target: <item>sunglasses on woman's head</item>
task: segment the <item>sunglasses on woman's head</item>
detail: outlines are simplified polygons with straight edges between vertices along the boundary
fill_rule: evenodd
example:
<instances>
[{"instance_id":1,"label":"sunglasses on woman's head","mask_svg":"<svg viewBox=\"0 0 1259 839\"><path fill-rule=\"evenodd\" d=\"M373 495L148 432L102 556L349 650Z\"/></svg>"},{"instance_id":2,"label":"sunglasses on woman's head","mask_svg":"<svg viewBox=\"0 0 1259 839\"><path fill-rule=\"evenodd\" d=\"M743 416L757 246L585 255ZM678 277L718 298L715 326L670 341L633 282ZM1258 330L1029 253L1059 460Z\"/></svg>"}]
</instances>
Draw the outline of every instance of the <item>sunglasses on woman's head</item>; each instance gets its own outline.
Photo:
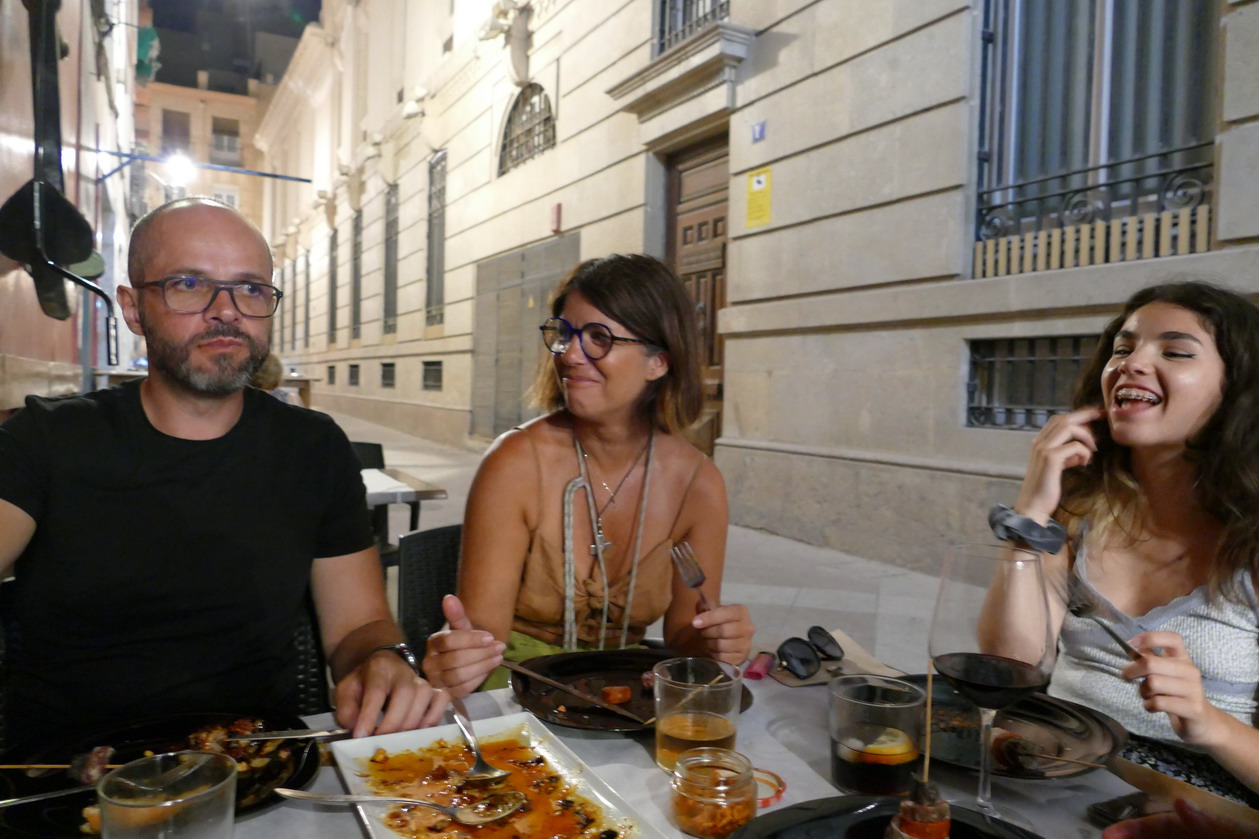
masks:
<instances>
[{"instance_id":1,"label":"sunglasses on woman's head","mask_svg":"<svg viewBox=\"0 0 1259 839\"><path fill-rule=\"evenodd\" d=\"M776 654L780 665L797 678L803 680L810 678L820 670L822 660L842 660L845 652L832 634L820 626L809 627L807 639L796 636L786 639L779 647Z\"/></svg>"}]
</instances>

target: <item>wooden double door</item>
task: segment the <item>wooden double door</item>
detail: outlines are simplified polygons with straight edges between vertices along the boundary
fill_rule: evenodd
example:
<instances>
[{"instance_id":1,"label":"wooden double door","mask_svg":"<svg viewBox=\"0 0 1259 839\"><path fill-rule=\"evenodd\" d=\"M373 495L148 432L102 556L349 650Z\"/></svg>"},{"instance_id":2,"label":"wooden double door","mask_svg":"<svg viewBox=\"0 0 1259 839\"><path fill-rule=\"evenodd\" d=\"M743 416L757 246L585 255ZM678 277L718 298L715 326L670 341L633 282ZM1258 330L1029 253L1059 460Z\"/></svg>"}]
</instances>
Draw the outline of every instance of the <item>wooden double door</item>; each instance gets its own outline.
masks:
<instances>
[{"instance_id":1,"label":"wooden double door","mask_svg":"<svg viewBox=\"0 0 1259 839\"><path fill-rule=\"evenodd\" d=\"M729 162L728 139L723 135L678 152L667 160L670 214L668 260L684 284L694 304L700 333L700 357L705 406L700 420L688 436L697 447L711 455L715 440L720 436L723 389L723 341L717 330L717 312L726 305L726 269L727 221L729 197Z\"/></svg>"}]
</instances>

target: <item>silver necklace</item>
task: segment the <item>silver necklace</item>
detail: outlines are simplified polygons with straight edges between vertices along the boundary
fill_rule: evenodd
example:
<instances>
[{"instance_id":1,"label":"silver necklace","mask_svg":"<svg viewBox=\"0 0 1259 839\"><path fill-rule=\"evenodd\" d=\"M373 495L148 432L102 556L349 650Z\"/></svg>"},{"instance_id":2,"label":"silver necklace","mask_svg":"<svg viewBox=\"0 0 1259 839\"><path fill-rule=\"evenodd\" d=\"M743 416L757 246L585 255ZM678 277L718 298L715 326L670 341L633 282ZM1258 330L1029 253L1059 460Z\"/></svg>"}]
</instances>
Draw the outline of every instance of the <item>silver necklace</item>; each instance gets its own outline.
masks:
<instances>
[{"instance_id":1,"label":"silver necklace","mask_svg":"<svg viewBox=\"0 0 1259 839\"><path fill-rule=\"evenodd\" d=\"M650 445L650 436L649 441L638 454L614 489L609 486L606 481L600 480L601 485L609 495L608 499L596 512L595 543L590 546L591 555L597 555L600 551L609 549L614 544L605 539L602 519L605 512L613 506L617 495L623 487ZM587 472L591 471L588 453L579 446L583 458L587 465Z\"/></svg>"}]
</instances>

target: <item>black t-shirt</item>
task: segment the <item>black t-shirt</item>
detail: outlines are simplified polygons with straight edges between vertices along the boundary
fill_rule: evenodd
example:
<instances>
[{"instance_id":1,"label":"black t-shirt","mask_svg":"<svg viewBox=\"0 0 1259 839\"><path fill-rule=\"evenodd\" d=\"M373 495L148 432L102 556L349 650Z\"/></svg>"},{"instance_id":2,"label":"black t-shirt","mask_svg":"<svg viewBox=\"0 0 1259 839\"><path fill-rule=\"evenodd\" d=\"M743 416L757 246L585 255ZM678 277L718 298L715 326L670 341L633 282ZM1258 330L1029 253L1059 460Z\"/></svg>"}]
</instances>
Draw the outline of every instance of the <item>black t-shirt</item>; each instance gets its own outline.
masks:
<instances>
[{"instance_id":1,"label":"black t-shirt","mask_svg":"<svg viewBox=\"0 0 1259 839\"><path fill-rule=\"evenodd\" d=\"M0 426L0 497L28 512L38 522L35 534L15 566L14 610L22 645L12 664L8 714L11 734L29 741L42 730L64 732L69 725L86 728L154 714L218 710L286 710L291 701L296 662L293 634L308 594L311 560L358 552L373 544L360 472L345 435L328 416L285 404L262 392L246 388L242 417L227 435L205 442L165 436L148 422L140 402L137 382L81 396L60 399L28 398L25 409Z\"/></svg>"}]
</instances>

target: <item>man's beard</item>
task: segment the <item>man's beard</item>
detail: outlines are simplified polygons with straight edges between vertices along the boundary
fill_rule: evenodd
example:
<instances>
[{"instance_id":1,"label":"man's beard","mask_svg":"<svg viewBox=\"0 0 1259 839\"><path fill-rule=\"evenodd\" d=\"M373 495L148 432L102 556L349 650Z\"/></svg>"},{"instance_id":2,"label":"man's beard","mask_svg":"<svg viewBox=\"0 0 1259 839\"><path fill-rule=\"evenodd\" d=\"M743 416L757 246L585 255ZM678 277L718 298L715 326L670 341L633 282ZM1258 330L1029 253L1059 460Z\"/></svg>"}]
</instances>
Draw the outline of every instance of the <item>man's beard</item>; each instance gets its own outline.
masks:
<instances>
[{"instance_id":1,"label":"man's beard","mask_svg":"<svg viewBox=\"0 0 1259 839\"><path fill-rule=\"evenodd\" d=\"M208 396L226 396L240 391L247 386L269 353L269 342L260 342L230 324L219 323L181 345L167 339L157 330L152 328L141 310L139 319L146 339L150 367L160 370L168 380L194 394ZM244 341L249 351L248 356L239 363L233 363L229 354L221 354L212 358L213 369L207 371L195 369L189 361L192 349L198 343L216 338L231 338Z\"/></svg>"}]
</instances>

